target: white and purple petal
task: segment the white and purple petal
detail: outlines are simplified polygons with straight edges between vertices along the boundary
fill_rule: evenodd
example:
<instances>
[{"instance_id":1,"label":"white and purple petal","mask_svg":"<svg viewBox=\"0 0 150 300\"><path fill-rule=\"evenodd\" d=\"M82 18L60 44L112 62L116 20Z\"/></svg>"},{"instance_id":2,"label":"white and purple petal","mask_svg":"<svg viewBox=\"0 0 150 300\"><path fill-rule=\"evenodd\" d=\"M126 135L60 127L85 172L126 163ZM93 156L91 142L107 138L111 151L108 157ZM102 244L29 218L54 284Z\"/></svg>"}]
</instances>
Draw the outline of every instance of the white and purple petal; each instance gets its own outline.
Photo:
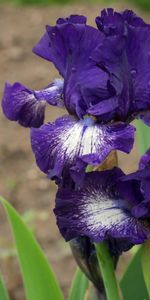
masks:
<instances>
[{"instance_id":1,"label":"white and purple petal","mask_svg":"<svg viewBox=\"0 0 150 300\"><path fill-rule=\"evenodd\" d=\"M65 116L56 120L55 122L46 124L37 129L31 129L31 140L32 148L36 158L36 161L41 170L46 173L51 177L59 177L63 174L61 173L70 170L68 169L77 167L79 173L87 164L96 165L102 162L112 150L120 150L129 153L133 145L134 135L134 128L133 126L122 123L103 125L98 124L90 117L80 120L74 118L69 116Z\"/></svg>"},{"instance_id":2,"label":"white and purple petal","mask_svg":"<svg viewBox=\"0 0 150 300\"><path fill-rule=\"evenodd\" d=\"M53 83L43 90L35 91L27 88L21 84L17 82L12 85L10 83L6 83L5 85L2 102L2 108L5 115L8 119L14 121L18 121L22 126L27 127L39 127L43 124L45 112L46 102L52 105L56 105L60 106L63 105L62 97L63 85L63 81L60 79L56 79Z\"/></svg>"},{"instance_id":3,"label":"white and purple petal","mask_svg":"<svg viewBox=\"0 0 150 300\"><path fill-rule=\"evenodd\" d=\"M75 191L71 191L63 189L59 189L56 198L56 207L54 211L57 219L57 223L60 230L65 239L69 240L77 236L87 236L94 242L100 242L111 237L119 239L125 239L134 244L139 244L144 242L144 240L150 237L150 223L144 220L139 220L131 215L130 207L128 203L120 197L118 192L115 188L116 178L116 168L110 171L97 172L93 172L85 175L85 180L82 189Z\"/></svg>"}]
</instances>

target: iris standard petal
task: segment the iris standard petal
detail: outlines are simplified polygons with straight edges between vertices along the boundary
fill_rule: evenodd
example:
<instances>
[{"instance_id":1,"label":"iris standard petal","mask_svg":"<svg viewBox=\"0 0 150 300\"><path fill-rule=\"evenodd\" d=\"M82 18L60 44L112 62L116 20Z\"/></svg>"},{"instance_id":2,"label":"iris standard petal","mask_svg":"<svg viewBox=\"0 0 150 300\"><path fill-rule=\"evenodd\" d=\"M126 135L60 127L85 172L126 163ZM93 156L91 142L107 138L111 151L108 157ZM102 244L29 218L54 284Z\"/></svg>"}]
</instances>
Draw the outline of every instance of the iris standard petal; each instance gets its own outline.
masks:
<instances>
[{"instance_id":1,"label":"iris standard petal","mask_svg":"<svg viewBox=\"0 0 150 300\"><path fill-rule=\"evenodd\" d=\"M149 69L150 57L150 25L146 23L132 11L126 10L121 13L116 12L112 9L102 10L101 16L96 18L96 22L99 29L102 32L107 36L106 41L102 46L103 50L101 54L101 49L97 49L97 59L99 55L99 61L103 62L105 68L115 76L115 78L118 78L122 84L122 92L117 102L120 102L119 109L117 109L117 115L121 120L125 120L124 118L131 120L134 118L140 118L145 124L150 125L150 73ZM117 52L113 58L114 49L117 49L119 44L121 45L122 40L122 52ZM110 47L108 45L108 41L115 44ZM113 85L116 87L117 82ZM109 51L111 47L112 51Z\"/></svg>"},{"instance_id":2,"label":"iris standard petal","mask_svg":"<svg viewBox=\"0 0 150 300\"><path fill-rule=\"evenodd\" d=\"M96 17L96 22L98 29L105 33L107 36L125 33L126 31L126 27L130 26L129 25L133 27L145 27L150 26L147 24L138 16L132 11L130 10L126 10L120 13L115 11L111 8L109 8L101 11L100 16Z\"/></svg>"},{"instance_id":3,"label":"iris standard petal","mask_svg":"<svg viewBox=\"0 0 150 300\"><path fill-rule=\"evenodd\" d=\"M96 105L103 100L114 97L118 91L116 91L114 86L112 86L108 72L107 72L97 65L97 62L92 59L92 55L99 44L102 44L105 37L99 30L90 26L86 25L86 19L82 16L70 16L69 18L63 19L58 19L56 26L46 26L47 31L43 37L33 50L36 54L51 61L56 67L60 73L64 78L65 83L64 86L64 102L69 113L74 114L81 118L85 115L90 107ZM112 102L113 111L117 106L113 107L113 101Z\"/></svg>"},{"instance_id":4,"label":"iris standard petal","mask_svg":"<svg viewBox=\"0 0 150 300\"><path fill-rule=\"evenodd\" d=\"M126 47L126 51L128 60L130 67L130 71L132 79L133 99L133 113L141 118L146 124L150 125L150 73L149 69L150 59L150 27L138 27L136 28L129 28L128 33L128 38Z\"/></svg>"},{"instance_id":5,"label":"iris standard petal","mask_svg":"<svg viewBox=\"0 0 150 300\"><path fill-rule=\"evenodd\" d=\"M58 227L66 240L69 240L77 236L87 236L94 242L99 242L110 237L126 239L135 244L142 243L150 236L150 224L145 221L136 219L131 213L127 202L119 197L117 190L115 189L116 173L116 169L102 172L94 172L86 174L83 188L76 191L69 191L61 189L58 192L56 198L56 207L54 211L56 215Z\"/></svg>"},{"instance_id":6,"label":"iris standard petal","mask_svg":"<svg viewBox=\"0 0 150 300\"><path fill-rule=\"evenodd\" d=\"M57 26L46 26L46 32L41 39L33 49L33 52L41 57L54 63L54 64L62 76L65 77L66 73L67 63L72 53L73 48L77 49L76 45L79 43L81 38L84 33L86 26L86 20L85 18L83 22L83 16L72 16L65 19L58 19L56 25Z\"/></svg>"},{"instance_id":7,"label":"iris standard petal","mask_svg":"<svg viewBox=\"0 0 150 300\"><path fill-rule=\"evenodd\" d=\"M10 83L6 83L3 96L2 103L2 108L4 113L7 118L13 121L18 121L22 126L27 127L40 127L43 123L44 119L46 102L50 104L59 106L63 105L62 98L61 98L63 87L63 81L59 79L53 82L50 86L42 90L36 91L31 90L27 88L21 84L17 82L12 85Z\"/></svg>"},{"instance_id":8,"label":"iris standard petal","mask_svg":"<svg viewBox=\"0 0 150 300\"><path fill-rule=\"evenodd\" d=\"M79 120L69 116L64 116L51 123L42 126L38 129L31 129L31 140L32 148L36 158L36 161L41 170L46 173L51 177L57 176L60 177L62 173L69 169L78 165L78 171L79 171L88 164L95 165L101 163L112 150L119 150L129 153L132 147L134 138L134 127L123 123L119 123L106 125L102 125L96 124L92 118L87 118Z\"/></svg>"}]
</instances>

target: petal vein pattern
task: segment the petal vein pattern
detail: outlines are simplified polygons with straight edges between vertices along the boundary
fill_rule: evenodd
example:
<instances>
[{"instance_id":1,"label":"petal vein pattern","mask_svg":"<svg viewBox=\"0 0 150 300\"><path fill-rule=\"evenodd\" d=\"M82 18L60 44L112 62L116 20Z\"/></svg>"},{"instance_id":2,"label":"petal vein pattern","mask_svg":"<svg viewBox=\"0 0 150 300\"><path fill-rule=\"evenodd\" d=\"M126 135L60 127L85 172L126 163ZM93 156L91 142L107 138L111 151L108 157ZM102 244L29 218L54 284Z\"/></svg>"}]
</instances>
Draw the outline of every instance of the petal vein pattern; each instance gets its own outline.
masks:
<instances>
[{"instance_id":1,"label":"petal vein pattern","mask_svg":"<svg viewBox=\"0 0 150 300\"><path fill-rule=\"evenodd\" d=\"M42 126L38 129L31 129L31 140L32 148L36 158L37 163L41 170L46 173L51 177L56 176L60 177L62 175L62 171L67 171L72 167L78 165L78 169L81 170L88 164L96 165L102 161L112 150L117 149L128 153L132 148L134 136L134 127L121 123L105 125L99 125L95 123L93 119L89 118L78 120L68 116L64 116L51 123Z\"/></svg>"}]
</instances>

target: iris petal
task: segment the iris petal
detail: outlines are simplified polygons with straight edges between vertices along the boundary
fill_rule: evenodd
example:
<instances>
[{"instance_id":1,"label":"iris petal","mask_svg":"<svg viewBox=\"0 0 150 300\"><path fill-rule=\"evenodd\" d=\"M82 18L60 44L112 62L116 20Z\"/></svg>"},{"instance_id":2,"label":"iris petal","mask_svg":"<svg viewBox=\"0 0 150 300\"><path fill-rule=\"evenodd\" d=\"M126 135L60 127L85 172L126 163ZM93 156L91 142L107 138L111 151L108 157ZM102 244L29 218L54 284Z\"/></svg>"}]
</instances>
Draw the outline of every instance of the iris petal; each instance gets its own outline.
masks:
<instances>
[{"instance_id":1,"label":"iris petal","mask_svg":"<svg viewBox=\"0 0 150 300\"><path fill-rule=\"evenodd\" d=\"M123 123L119 123L106 125L100 125L95 123L93 119L89 118L78 120L69 116L64 116L51 123L42 126L38 129L31 129L31 140L32 148L36 158L37 163L41 170L46 173L51 177L56 176L60 177L62 174L62 170L64 171L76 166L78 166L78 171L81 171L87 164L96 165L103 161L112 150L116 149L129 153L132 147L134 136L134 127Z\"/></svg>"},{"instance_id":2,"label":"iris petal","mask_svg":"<svg viewBox=\"0 0 150 300\"><path fill-rule=\"evenodd\" d=\"M88 108L97 104L104 99L112 98L116 93L115 88L111 86L108 73L98 66L96 62L92 58L92 54L99 45L102 44L105 37L99 30L85 24L85 18L82 16L72 16L65 19L59 19L56 24L56 26L47 26L45 34L33 50L34 53L50 61L55 65L59 72L64 78L65 83L64 86L64 99L65 105L69 113L76 115L81 119L87 112ZM112 103L112 110L116 109L116 102L114 108Z\"/></svg>"},{"instance_id":3,"label":"iris petal","mask_svg":"<svg viewBox=\"0 0 150 300\"><path fill-rule=\"evenodd\" d=\"M56 197L56 207L54 211L56 215L59 228L66 240L69 240L77 236L88 236L93 242L99 242L110 237L126 239L135 244L141 243L150 236L150 227L144 220L139 220L132 216L126 200L120 199L116 189L115 191L116 170L115 170L100 172L93 172L86 175L82 189L75 191L70 191L62 189L59 190Z\"/></svg>"},{"instance_id":4,"label":"iris petal","mask_svg":"<svg viewBox=\"0 0 150 300\"><path fill-rule=\"evenodd\" d=\"M63 80L57 80L48 87L42 90L38 91L34 91L27 88L21 84L17 82L12 85L8 83L6 83L3 96L2 103L2 108L4 113L7 118L13 121L18 121L22 126L27 127L40 127L43 123L44 119L46 102L50 104L59 106L63 105L61 98L63 87Z\"/></svg>"}]
</instances>

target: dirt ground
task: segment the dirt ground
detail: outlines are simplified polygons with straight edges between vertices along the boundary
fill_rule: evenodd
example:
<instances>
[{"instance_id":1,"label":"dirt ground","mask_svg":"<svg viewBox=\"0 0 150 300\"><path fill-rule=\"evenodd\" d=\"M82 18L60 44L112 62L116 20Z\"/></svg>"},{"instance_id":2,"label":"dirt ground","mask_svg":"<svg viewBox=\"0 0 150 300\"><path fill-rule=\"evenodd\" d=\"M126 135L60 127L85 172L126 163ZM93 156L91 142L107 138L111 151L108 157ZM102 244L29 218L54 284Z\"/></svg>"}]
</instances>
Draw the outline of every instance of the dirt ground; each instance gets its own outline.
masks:
<instances>
[{"instance_id":1,"label":"dirt ground","mask_svg":"<svg viewBox=\"0 0 150 300\"><path fill-rule=\"evenodd\" d=\"M66 296L68 288L75 269L75 263L72 257L69 246L64 242L59 233L52 210L54 206L54 200L56 189L54 183L48 181L45 175L40 172L35 163L33 155L30 147L29 130L21 127L17 124L9 121L4 118L0 107L0 194L7 198L18 211L23 214L26 221L33 229L39 242L44 250L56 273ZM0 8L0 99L1 97L4 84L7 79L12 83L15 81L19 81L30 88L39 89L49 84L58 75L57 72L51 64L39 58L32 54L31 50L43 33L45 24L54 24L56 19L60 16L66 16L72 13L78 13L87 15L89 19L89 24L94 24L94 19L98 14L100 7L86 5L54 7L20 7L1 5ZM11 300L24 300L24 295L22 287L22 282L16 258L13 254L13 245L10 230L4 213L1 206L0 213L0 270L4 276L7 287L9 291ZM134 149L130 162L127 155L119 154L119 164L127 172L135 170L137 165L138 157L138 152ZM47 120L53 120L64 113L64 111L50 106L47 115ZM121 7L126 6L122 4Z\"/></svg>"}]
</instances>

